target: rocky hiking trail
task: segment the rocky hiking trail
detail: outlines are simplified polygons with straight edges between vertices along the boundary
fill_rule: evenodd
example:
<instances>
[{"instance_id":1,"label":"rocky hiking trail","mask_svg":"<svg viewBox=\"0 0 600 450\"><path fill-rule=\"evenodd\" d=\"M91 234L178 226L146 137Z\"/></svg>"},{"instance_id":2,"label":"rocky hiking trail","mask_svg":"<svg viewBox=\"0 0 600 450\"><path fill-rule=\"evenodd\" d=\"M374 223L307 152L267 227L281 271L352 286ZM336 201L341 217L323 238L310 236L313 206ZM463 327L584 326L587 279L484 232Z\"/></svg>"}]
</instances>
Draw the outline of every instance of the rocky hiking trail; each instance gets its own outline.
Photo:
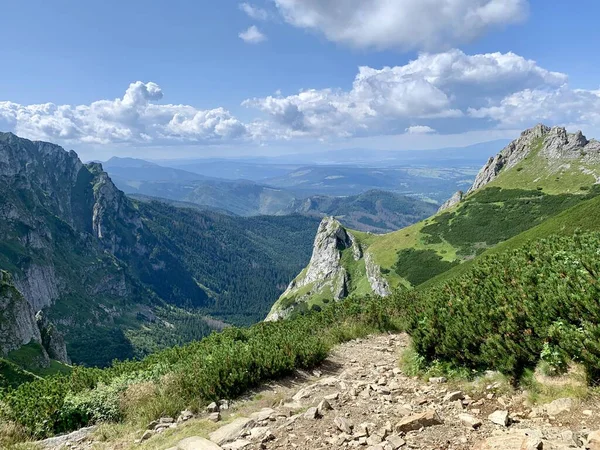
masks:
<instances>
[{"instance_id":1,"label":"rocky hiking trail","mask_svg":"<svg viewBox=\"0 0 600 450\"><path fill-rule=\"evenodd\" d=\"M600 450L600 406L590 399L583 402L570 398L560 398L545 405L529 406L524 392L507 389L493 374L472 383L451 383L442 378L423 380L403 374L398 365L399 357L409 344L409 339L405 334L373 336L348 342L337 347L321 366L312 373L298 371L295 376L267 384L249 394L246 399L210 405L205 413L197 415L184 411L179 418L165 418L149 425L149 430L137 433L137 442L126 441L100 442L97 430L71 441L68 436L58 441L46 441L41 448L62 449L218 450L241 449L247 450L360 448L370 450L421 449L465 450L469 449L490 450L569 449L574 448Z\"/></svg>"}]
</instances>

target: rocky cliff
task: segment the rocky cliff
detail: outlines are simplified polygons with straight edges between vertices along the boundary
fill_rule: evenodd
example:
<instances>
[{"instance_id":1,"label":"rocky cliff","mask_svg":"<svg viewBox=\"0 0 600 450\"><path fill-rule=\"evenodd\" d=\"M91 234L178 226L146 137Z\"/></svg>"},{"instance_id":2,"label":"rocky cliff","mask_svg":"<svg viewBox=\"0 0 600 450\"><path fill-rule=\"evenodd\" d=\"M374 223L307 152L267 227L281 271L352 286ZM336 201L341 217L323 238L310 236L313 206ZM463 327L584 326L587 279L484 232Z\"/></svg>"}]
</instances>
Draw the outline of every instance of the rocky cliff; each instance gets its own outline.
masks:
<instances>
[{"instance_id":1,"label":"rocky cliff","mask_svg":"<svg viewBox=\"0 0 600 450\"><path fill-rule=\"evenodd\" d=\"M370 254L366 253L359 241L352 233L347 230L333 217L325 217L320 224L315 238L311 260L305 270L292 281L280 298L274 305L266 319L268 321L278 320L287 317L295 311L320 307L322 303L326 303L331 299L335 301L347 297L351 292L351 275L350 270L355 266L362 269L362 275L368 279L371 293L378 295L385 296L390 294L389 284L381 274L379 266L374 262Z\"/></svg>"},{"instance_id":2,"label":"rocky cliff","mask_svg":"<svg viewBox=\"0 0 600 450\"><path fill-rule=\"evenodd\" d=\"M10 352L18 349L22 346L31 342L42 343L41 334L36 321L34 312L31 306L14 286L10 275L4 271L0 271L0 354L5 356Z\"/></svg>"},{"instance_id":3,"label":"rocky cliff","mask_svg":"<svg viewBox=\"0 0 600 450\"><path fill-rule=\"evenodd\" d=\"M539 124L533 128L524 131L519 138L515 140L494 157L490 158L484 167L480 170L467 194L484 186L495 180L501 172L509 170L536 151L538 157L543 158L550 162L557 161L567 162L577 160L595 163L600 161L600 143L595 140L590 141L579 131L575 133L567 133L566 128L556 127L552 128Z\"/></svg>"},{"instance_id":4,"label":"rocky cliff","mask_svg":"<svg viewBox=\"0 0 600 450\"><path fill-rule=\"evenodd\" d=\"M74 152L49 143L22 139L10 133L0 133L0 268L10 273L14 287L23 295L10 324L5 323L10 348L31 338L23 329L36 330L31 325L37 312L41 331L34 341L44 343L51 356L67 361L69 356L75 363L102 366L116 359L134 358L162 348L200 338L223 323L205 318L208 313L219 319L243 324L264 317L266 307L308 258L312 232L306 231L318 222L306 217L241 219L169 206L158 202L140 203L127 197L114 184L100 163L83 164ZM295 255L280 256L291 246ZM62 345L61 334L66 342L68 356Z\"/></svg>"},{"instance_id":5,"label":"rocky cliff","mask_svg":"<svg viewBox=\"0 0 600 450\"><path fill-rule=\"evenodd\" d=\"M31 339L31 333L20 333L35 323L35 312L45 310L40 323L43 333L36 331L34 342L45 342L52 356L63 361L69 361L59 329L73 342L82 334L89 335L98 327L114 328L114 321L125 314L133 313L134 303L149 303L158 289L149 290L146 286L164 285L165 271L154 271L153 267L167 267L166 261L156 252L152 255L146 244L156 242L157 238L144 227L142 219L126 196L117 189L99 164L84 165L74 152L49 143L29 141L8 133L0 133L0 267L11 273L14 285L28 305L21 302L16 308L22 311L13 317L20 323L10 325L15 332L14 342ZM195 290L206 297L194 282ZM173 263L174 270L183 271Z\"/></svg>"},{"instance_id":6,"label":"rocky cliff","mask_svg":"<svg viewBox=\"0 0 600 450\"><path fill-rule=\"evenodd\" d=\"M64 338L51 321L43 317L41 312L36 315L32 307L14 285L12 278L8 272L0 270L0 355L5 356L27 344L39 344L40 352L38 363L43 366L48 366L51 358L69 364L70 360L67 354Z\"/></svg>"},{"instance_id":7,"label":"rocky cliff","mask_svg":"<svg viewBox=\"0 0 600 450\"><path fill-rule=\"evenodd\" d=\"M539 123L533 128L523 131L518 139L513 141L496 155L490 158L478 173L474 182L465 195L458 192L440 207L440 212L448 209L461 201L465 196L494 182L499 183L499 176L510 172L513 177L502 187L529 189L537 187L550 193L569 192L575 193L582 188L600 181L600 143L596 140L589 140L579 131L569 134L564 127L549 127Z\"/></svg>"}]
</instances>

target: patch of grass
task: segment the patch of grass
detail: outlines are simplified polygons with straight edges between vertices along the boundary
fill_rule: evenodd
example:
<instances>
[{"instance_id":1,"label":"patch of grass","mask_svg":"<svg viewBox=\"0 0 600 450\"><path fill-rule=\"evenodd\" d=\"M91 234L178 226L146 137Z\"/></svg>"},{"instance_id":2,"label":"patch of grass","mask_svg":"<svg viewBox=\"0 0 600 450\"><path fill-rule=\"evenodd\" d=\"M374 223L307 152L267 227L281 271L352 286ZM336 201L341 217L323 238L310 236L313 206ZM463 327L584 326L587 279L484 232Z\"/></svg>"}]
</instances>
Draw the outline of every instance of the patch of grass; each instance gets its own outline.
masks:
<instances>
[{"instance_id":1,"label":"patch of grass","mask_svg":"<svg viewBox=\"0 0 600 450\"><path fill-rule=\"evenodd\" d=\"M395 265L395 269L398 274L409 281L414 286L419 285L438 274L447 271L459 262L451 262L445 261L433 250L404 249L398 253L398 259Z\"/></svg>"},{"instance_id":2,"label":"patch of grass","mask_svg":"<svg viewBox=\"0 0 600 450\"><path fill-rule=\"evenodd\" d=\"M583 400L589 397L593 391L589 386L586 379L585 371L582 366L573 365L567 374L556 377L550 377L542 375L539 370L527 370L524 375L520 385L527 390L527 399L530 404L545 404L560 398L572 398L578 400Z\"/></svg>"},{"instance_id":3,"label":"patch of grass","mask_svg":"<svg viewBox=\"0 0 600 450\"><path fill-rule=\"evenodd\" d=\"M436 360L429 362L422 356L410 345L400 356L399 361L399 366L403 373L409 376L415 376L427 380L432 377L444 377L452 381L462 381L472 379L475 374L467 368L455 366L449 363Z\"/></svg>"}]
</instances>

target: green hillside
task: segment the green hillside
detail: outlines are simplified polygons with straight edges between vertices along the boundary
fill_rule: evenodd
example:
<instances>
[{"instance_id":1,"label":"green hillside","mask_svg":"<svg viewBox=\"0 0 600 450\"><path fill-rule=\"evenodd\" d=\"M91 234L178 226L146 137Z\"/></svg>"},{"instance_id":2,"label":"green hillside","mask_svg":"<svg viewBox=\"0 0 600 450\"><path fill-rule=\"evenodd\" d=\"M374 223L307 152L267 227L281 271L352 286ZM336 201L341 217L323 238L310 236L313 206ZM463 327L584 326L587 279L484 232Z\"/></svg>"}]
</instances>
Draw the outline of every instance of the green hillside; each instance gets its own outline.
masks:
<instances>
[{"instance_id":1,"label":"green hillside","mask_svg":"<svg viewBox=\"0 0 600 450\"><path fill-rule=\"evenodd\" d=\"M383 235L370 234L347 230L374 265L391 290L417 286L431 279L445 279L444 272L461 273L463 264L472 260L516 236L524 236L514 244L542 234L542 228L528 235L523 233L542 224L566 210L586 204L600 193L596 186L596 172L600 173L600 144L596 141L589 141L579 133L569 134L562 128L550 128L540 125L526 131L485 165L478 175L472 189L459 203L411 226ZM271 314L287 310L321 307L333 298L332 293L322 287L331 284L324 280L316 279L306 286L301 273L294 283L303 287L299 291L292 284L273 307ZM355 260L344 255L351 251L342 248L338 256L331 256L341 262L338 272L345 270L347 277L346 296L357 296L374 292L373 283L368 282L363 259Z\"/></svg>"}]
</instances>

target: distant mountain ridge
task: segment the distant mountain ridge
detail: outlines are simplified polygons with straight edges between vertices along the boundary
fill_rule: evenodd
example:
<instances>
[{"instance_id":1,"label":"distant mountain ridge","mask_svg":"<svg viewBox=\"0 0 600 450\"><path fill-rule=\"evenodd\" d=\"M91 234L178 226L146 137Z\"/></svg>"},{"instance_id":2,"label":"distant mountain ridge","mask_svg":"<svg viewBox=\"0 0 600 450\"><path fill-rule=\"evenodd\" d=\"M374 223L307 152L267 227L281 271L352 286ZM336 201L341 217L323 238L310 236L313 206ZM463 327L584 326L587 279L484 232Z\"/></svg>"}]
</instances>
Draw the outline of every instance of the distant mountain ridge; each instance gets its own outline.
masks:
<instances>
[{"instance_id":1,"label":"distant mountain ridge","mask_svg":"<svg viewBox=\"0 0 600 450\"><path fill-rule=\"evenodd\" d=\"M194 179L194 174L184 172L185 176L178 177L172 173L177 169L165 168L161 173L161 167L141 160L112 158L106 165L107 169L116 185L128 194L141 199L148 197L157 199L164 198L172 204L178 203L182 206L193 203L200 209L215 211L227 211L240 216L302 214L320 218L329 215L338 216L345 225L361 230L381 233L392 231L427 217L434 211L433 202L378 189L361 192L362 187L342 196L324 195L300 195L289 189L260 184L247 180ZM325 171L317 176L327 178L327 170L345 174L328 176L335 193L345 192L348 180L357 169L361 175L366 173L364 169L337 168L304 168L287 176L293 178L298 174ZM380 181L382 171L373 169L370 184L397 189L398 185L388 181ZM428 179L433 184L437 183L444 184L442 171L438 177L421 178L400 174L410 185L409 179L420 179L423 185ZM319 190L329 190L318 179L314 183L322 186ZM344 184L337 188L336 184L341 178ZM463 177L462 173L457 173L455 177ZM146 167L150 173L145 173Z\"/></svg>"}]
</instances>

